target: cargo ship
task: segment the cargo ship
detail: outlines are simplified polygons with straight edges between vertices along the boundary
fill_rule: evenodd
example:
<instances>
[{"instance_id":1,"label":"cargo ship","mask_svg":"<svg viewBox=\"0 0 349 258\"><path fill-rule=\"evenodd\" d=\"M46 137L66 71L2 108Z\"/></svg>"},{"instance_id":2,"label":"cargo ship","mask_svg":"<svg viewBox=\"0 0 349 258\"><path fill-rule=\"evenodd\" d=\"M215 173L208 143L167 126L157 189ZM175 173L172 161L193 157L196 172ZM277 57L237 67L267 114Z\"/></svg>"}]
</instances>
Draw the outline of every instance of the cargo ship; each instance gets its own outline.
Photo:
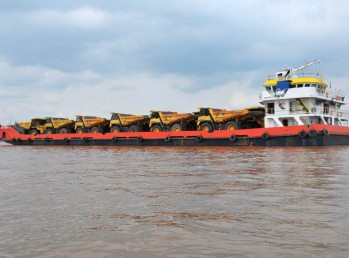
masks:
<instances>
[{"instance_id":1,"label":"cargo ship","mask_svg":"<svg viewBox=\"0 0 349 258\"><path fill-rule=\"evenodd\" d=\"M30 121L7 126L0 126L0 138L4 141L13 145L50 146L322 146L349 145L349 128L348 119L341 106L346 104L344 95L327 84L318 69L321 60L314 60L296 68L287 67L273 75L268 77L264 84L259 99L262 107L253 107L240 110L231 110L212 108L199 108L198 112L180 114L176 112L151 111L149 115L135 115L116 113L112 113L110 120L99 117L78 115L75 120L53 117L35 118Z\"/></svg>"}]
</instances>

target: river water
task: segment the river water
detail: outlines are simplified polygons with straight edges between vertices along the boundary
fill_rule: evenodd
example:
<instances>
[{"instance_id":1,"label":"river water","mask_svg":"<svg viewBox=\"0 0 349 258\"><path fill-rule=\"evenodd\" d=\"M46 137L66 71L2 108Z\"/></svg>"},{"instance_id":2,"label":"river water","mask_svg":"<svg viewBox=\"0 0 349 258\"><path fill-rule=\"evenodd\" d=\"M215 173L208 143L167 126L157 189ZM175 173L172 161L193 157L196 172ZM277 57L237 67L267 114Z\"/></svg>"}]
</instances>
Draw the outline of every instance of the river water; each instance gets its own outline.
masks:
<instances>
[{"instance_id":1,"label":"river water","mask_svg":"<svg viewBox=\"0 0 349 258\"><path fill-rule=\"evenodd\" d=\"M212 147L32 147L10 146L2 144L0 150L0 257L201 257L349 257L349 176L348 167L349 147L314 147L302 148L294 147L280 148L240 147L236 148Z\"/></svg>"}]
</instances>

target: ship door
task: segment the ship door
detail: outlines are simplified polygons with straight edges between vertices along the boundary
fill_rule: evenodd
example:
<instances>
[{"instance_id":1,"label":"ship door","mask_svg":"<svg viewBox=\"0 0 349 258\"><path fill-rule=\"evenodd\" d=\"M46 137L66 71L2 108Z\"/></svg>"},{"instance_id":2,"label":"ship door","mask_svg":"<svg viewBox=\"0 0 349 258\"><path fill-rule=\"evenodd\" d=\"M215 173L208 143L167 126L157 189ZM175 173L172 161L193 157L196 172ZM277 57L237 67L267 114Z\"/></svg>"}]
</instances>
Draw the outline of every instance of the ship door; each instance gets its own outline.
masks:
<instances>
[{"instance_id":1,"label":"ship door","mask_svg":"<svg viewBox=\"0 0 349 258\"><path fill-rule=\"evenodd\" d=\"M283 126L288 126L288 119L283 119L282 122Z\"/></svg>"},{"instance_id":2,"label":"ship door","mask_svg":"<svg viewBox=\"0 0 349 258\"><path fill-rule=\"evenodd\" d=\"M325 114L329 114L329 104L325 103L324 106L323 114L324 113Z\"/></svg>"},{"instance_id":3,"label":"ship door","mask_svg":"<svg viewBox=\"0 0 349 258\"><path fill-rule=\"evenodd\" d=\"M275 112L275 110L274 103L267 103L267 113L270 114L274 114Z\"/></svg>"}]
</instances>

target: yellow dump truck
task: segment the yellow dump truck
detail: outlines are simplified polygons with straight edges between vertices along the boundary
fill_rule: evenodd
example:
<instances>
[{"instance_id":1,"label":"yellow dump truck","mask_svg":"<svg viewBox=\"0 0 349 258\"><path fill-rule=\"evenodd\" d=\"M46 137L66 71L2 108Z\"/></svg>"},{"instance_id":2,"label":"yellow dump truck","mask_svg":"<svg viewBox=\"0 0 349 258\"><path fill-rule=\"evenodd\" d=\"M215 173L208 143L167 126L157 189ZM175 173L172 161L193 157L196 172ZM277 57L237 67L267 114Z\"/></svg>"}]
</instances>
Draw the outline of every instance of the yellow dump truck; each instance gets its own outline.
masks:
<instances>
[{"instance_id":1,"label":"yellow dump truck","mask_svg":"<svg viewBox=\"0 0 349 258\"><path fill-rule=\"evenodd\" d=\"M39 131L37 128L37 127L44 126L46 119L44 118L34 118L27 122L23 122L15 123L14 127L19 133L24 134L29 134L36 135L40 132Z\"/></svg>"},{"instance_id":2,"label":"yellow dump truck","mask_svg":"<svg viewBox=\"0 0 349 258\"><path fill-rule=\"evenodd\" d=\"M44 134L63 133L71 133L74 127L74 121L67 118L47 117L45 118L37 118L31 119L31 122L16 123L15 127L20 133L36 135L46 133Z\"/></svg>"},{"instance_id":3,"label":"yellow dump truck","mask_svg":"<svg viewBox=\"0 0 349 258\"><path fill-rule=\"evenodd\" d=\"M198 117L197 122L197 128L202 131L211 132L214 130L231 130L251 128L256 128L263 127L263 122L265 110L263 107L254 107L241 110L231 110L211 108L199 108L199 112L193 113Z\"/></svg>"},{"instance_id":4,"label":"yellow dump truck","mask_svg":"<svg viewBox=\"0 0 349 258\"><path fill-rule=\"evenodd\" d=\"M116 113L112 113L112 114L109 127L110 127L110 132L136 132L147 131L149 127L149 123L150 117L147 115L135 115Z\"/></svg>"},{"instance_id":5,"label":"yellow dump truck","mask_svg":"<svg viewBox=\"0 0 349 258\"><path fill-rule=\"evenodd\" d=\"M194 130L195 128L195 124L196 116L190 113L184 113L180 114L176 112L151 111L149 126L151 132L169 131L173 131Z\"/></svg>"},{"instance_id":6,"label":"yellow dump truck","mask_svg":"<svg viewBox=\"0 0 349 258\"><path fill-rule=\"evenodd\" d=\"M84 133L101 133L106 132L109 128L109 123L110 121L105 118L93 116L84 116L78 115L77 117L76 115L75 128L75 132L79 134Z\"/></svg>"}]
</instances>

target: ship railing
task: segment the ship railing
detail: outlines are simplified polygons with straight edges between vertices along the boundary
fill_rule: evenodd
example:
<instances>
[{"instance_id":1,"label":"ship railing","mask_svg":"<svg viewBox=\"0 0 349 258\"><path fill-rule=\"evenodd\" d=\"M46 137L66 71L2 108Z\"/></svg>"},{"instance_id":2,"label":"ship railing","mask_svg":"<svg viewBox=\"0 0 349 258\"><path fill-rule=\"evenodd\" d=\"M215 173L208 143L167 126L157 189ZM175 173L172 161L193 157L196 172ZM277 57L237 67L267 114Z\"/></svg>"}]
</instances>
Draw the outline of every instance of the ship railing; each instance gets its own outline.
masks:
<instances>
[{"instance_id":1,"label":"ship railing","mask_svg":"<svg viewBox=\"0 0 349 258\"><path fill-rule=\"evenodd\" d=\"M306 110L298 109L290 109L289 112L290 115L305 115L309 114L314 115L327 115L341 117L345 117L347 113L341 110L330 110L330 109L326 107L325 109L319 110L315 108L311 108L308 113Z\"/></svg>"},{"instance_id":2,"label":"ship railing","mask_svg":"<svg viewBox=\"0 0 349 258\"><path fill-rule=\"evenodd\" d=\"M330 100L343 101L344 103L345 99L345 95L339 91L337 90L332 90L327 88L325 91L318 91L317 89L318 96L323 97Z\"/></svg>"},{"instance_id":3,"label":"ship railing","mask_svg":"<svg viewBox=\"0 0 349 258\"><path fill-rule=\"evenodd\" d=\"M300 70L295 73L293 77L301 78L310 77L316 78L322 80L324 79L322 78L324 78L322 73L318 73L320 72L314 70L310 70L304 69L305 70Z\"/></svg>"},{"instance_id":4,"label":"ship railing","mask_svg":"<svg viewBox=\"0 0 349 258\"><path fill-rule=\"evenodd\" d=\"M320 80L324 80L323 74L318 72L319 71L311 70L303 69L305 70L300 70L295 72L292 77L293 78L305 78L309 77L316 78ZM268 80L272 80L275 79L279 80L283 80L286 78L280 77L278 77L274 74L268 74L267 77Z\"/></svg>"}]
</instances>

